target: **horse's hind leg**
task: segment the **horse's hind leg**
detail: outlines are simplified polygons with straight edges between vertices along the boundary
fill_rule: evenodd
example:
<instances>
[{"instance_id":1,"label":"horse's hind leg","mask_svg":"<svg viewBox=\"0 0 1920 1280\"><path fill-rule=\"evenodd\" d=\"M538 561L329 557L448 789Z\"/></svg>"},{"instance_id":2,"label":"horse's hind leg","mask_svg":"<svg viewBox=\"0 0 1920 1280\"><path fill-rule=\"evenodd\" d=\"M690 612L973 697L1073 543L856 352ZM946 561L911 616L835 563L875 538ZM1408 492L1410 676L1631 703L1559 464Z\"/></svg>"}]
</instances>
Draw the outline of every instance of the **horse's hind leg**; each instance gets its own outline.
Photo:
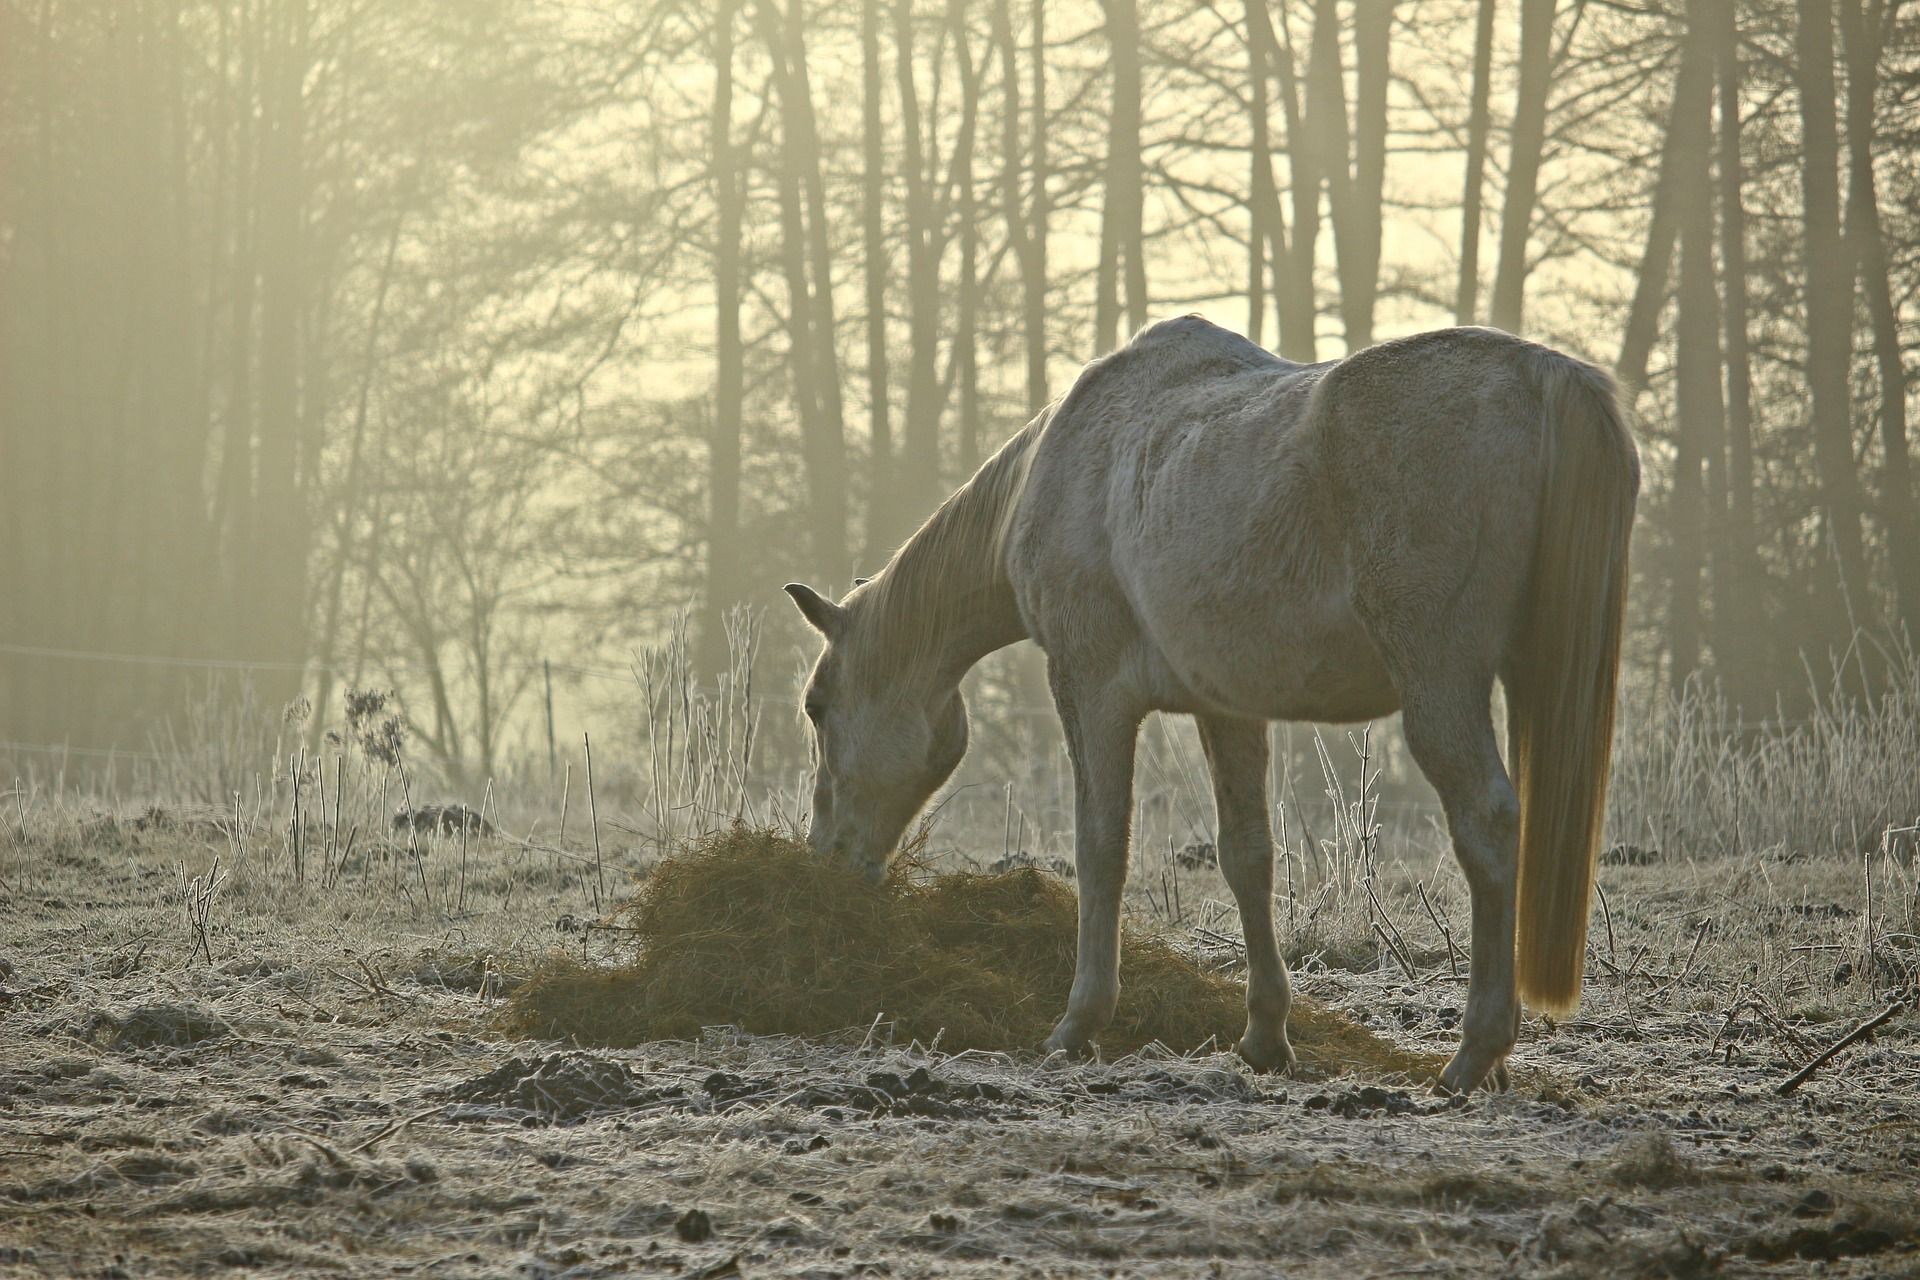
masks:
<instances>
[{"instance_id":1,"label":"horse's hind leg","mask_svg":"<svg viewBox=\"0 0 1920 1280\"><path fill-rule=\"evenodd\" d=\"M1235 1048L1249 1064L1260 1070L1291 1069L1295 1063L1286 1028L1291 999L1288 971L1276 943L1272 914L1273 844L1268 814L1267 769L1270 750L1265 722L1227 718L1195 717L1212 779L1217 815L1219 866L1238 904L1248 960L1246 1033Z\"/></svg>"},{"instance_id":2,"label":"horse's hind leg","mask_svg":"<svg viewBox=\"0 0 1920 1280\"><path fill-rule=\"evenodd\" d=\"M1141 715L1105 690L1090 692L1063 681L1050 662L1054 695L1065 733L1075 780L1075 855L1079 916L1075 975L1067 1009L1044 1048L1079 1055L1111 1023L1119 992L1120 914L1127 871L1135 745Z\"/></svg>"},{"instance_id":3,"label":"horse's hind leg","mask_svg":"<svg viewBox=\"0 0 1920 1280\"><path fill-rule=\"evenodd\" d=\"M1506 1086L1505 1058L1516 1040L1520 1013L1514 986L1515 895L1517 868L1518 802L1498 752L1490 715L1491 680L1448 680L1412 683L1404 692L1404 728L1410 751L1442 800L1456 856L1468 882L1472 907L1472 942L1469 985L1460 1048L1440 1077L1443 1088L1464 1093L1485 1081L1500 1089Z\"/></svg>"}]
</instances>

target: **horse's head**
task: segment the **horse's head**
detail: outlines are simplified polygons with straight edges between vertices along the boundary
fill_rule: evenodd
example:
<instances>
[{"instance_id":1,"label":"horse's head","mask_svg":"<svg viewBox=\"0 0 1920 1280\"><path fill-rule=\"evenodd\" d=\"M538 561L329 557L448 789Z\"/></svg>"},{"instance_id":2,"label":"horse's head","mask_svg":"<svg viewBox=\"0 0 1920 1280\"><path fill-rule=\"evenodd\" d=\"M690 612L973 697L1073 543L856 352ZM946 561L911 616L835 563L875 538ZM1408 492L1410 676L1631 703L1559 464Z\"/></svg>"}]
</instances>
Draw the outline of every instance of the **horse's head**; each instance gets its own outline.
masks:
<instances>
[{"instance_id":1,"label":"horse's head","mask_svg":"<svg viewBox=\"0 0 1920 1280\"><path fill-rule=\"evenodd\" d=\"M826 644L806 684L804 707L814 735L815 777L809 842L820 855L845 859L851 867L877 881L883 877L905 830L963 757L967 743L967 717L957 686L888 644L882 630L863 617L862 591L837 604L801 583L785 587L809 622L823 635Z\"/></svg>"}]
</instances>

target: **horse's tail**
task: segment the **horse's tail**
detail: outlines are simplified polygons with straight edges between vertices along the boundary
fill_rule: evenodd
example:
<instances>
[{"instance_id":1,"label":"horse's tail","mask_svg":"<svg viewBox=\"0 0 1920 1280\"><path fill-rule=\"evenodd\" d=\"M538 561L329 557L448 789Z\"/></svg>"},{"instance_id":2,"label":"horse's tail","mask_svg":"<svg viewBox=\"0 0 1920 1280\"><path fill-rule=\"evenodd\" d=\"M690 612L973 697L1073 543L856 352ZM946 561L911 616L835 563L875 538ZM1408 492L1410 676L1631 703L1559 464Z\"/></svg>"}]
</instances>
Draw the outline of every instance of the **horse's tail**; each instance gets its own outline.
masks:
<instances>
[{"instance_id":1,"label":"horse's tail","mask_svg":"<svg viewBox=\"0 0 1920 1280\"><path fill-rule=\"evenodd\" d=\"M1630 534L1639 482L1639 458L1607 373L1555 352L1536 350L1532 377L1544 409L1545 469L1531 578L1508 671L1509 754L1520 805L1516 945L1518 993L1528 1004L1547 1012L1567 1012L1579 1004L1595 858L1604 818Z\"/></svg>"}]
</instances>

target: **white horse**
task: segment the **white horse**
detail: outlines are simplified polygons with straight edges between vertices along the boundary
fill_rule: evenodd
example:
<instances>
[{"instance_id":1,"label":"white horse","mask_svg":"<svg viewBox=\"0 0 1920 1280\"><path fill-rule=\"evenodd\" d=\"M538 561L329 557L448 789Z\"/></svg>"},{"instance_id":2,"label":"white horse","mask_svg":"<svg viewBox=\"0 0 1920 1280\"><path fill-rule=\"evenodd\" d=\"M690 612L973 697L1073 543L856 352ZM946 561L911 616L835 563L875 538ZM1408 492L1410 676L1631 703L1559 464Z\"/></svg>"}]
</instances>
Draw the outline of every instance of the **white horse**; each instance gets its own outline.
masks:
<instances>
[{"instance_id":1,"label":"white horse","mask_svg":"<svg viewBox=\"0 0 1920 1280\"><path fill-rule=\"evenodd\" d=\"M1522 999L1551 1012L1578 1002L1593 868L1607 778L1628 544L1639 479L1638 456L1604 371L1497 331L1454 328L1378 345L1336 362L1299 366L1194 316L1155 324L1082 372L1068 394L1024 428L906 542L878 574L837 603L798 583L786 589L827 641L804 694L818 749L810 843L878 878L908 825L961 759L968 740L959 680L986 653L1030 636L1044 652L1075 775L1079 936L1075 982L1047 1049L1083 1053L1114 1015L1137 726L1153 709L1194 715L1213 780L1220 866L1239 906L1249 964L1243 1057L1259 1070L1291 1067L1289 977L1273 932L1267 721L1353 722L1402 711L1409 750L1439 794L1472 898L1472 967L1460 1048L1440 1077L1443 1088L1504 1087ZM1500 758L1489 706L1495 677L1506 687L1512 781Z\"/></svg>"}]
</instances>

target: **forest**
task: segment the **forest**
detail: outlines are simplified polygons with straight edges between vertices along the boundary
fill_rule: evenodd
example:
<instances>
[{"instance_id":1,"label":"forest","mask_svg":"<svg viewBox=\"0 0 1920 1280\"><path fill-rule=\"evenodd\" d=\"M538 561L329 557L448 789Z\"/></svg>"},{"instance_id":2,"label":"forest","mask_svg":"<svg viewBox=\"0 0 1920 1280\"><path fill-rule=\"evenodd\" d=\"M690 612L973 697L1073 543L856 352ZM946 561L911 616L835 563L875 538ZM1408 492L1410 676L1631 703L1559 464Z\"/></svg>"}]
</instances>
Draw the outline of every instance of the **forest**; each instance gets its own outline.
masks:
<instances>
[{"instance_id":1,"label":"forest","mask_svg":"<svg viewBox=\"0 0 1920 1280\"><path fill-rule=\"evenodd\" d=\"M315 742L348 689L394 688L419 751L456 779L486 778L516 757L547 758L557 698L565 742L595 710L632 702L634 655L682 635L692 668L711 681L730 671L728 636L755 627L776 687L804 634L776 591L789 578L840 587L875 569L936 503L1100 354L1149 321L1196 310L1296 360L1332 359L1381 339L1449 324L1488 324L1559 345L1618 372L1647 463L1630 603L1629 688L1710 691L1748 723L1799 717L1830 683L1869 696L1920 620L1920 522L1911 475L1908 372L1920 275L1920 18L1899 0L927 0L563 3L461 0L3 0L0 29L0 749L28 768L157 750L220 687L274 708L306 698ZM999 669L983 717L1034 701L1017 659Z\"/></svg>"}]
</instances>

